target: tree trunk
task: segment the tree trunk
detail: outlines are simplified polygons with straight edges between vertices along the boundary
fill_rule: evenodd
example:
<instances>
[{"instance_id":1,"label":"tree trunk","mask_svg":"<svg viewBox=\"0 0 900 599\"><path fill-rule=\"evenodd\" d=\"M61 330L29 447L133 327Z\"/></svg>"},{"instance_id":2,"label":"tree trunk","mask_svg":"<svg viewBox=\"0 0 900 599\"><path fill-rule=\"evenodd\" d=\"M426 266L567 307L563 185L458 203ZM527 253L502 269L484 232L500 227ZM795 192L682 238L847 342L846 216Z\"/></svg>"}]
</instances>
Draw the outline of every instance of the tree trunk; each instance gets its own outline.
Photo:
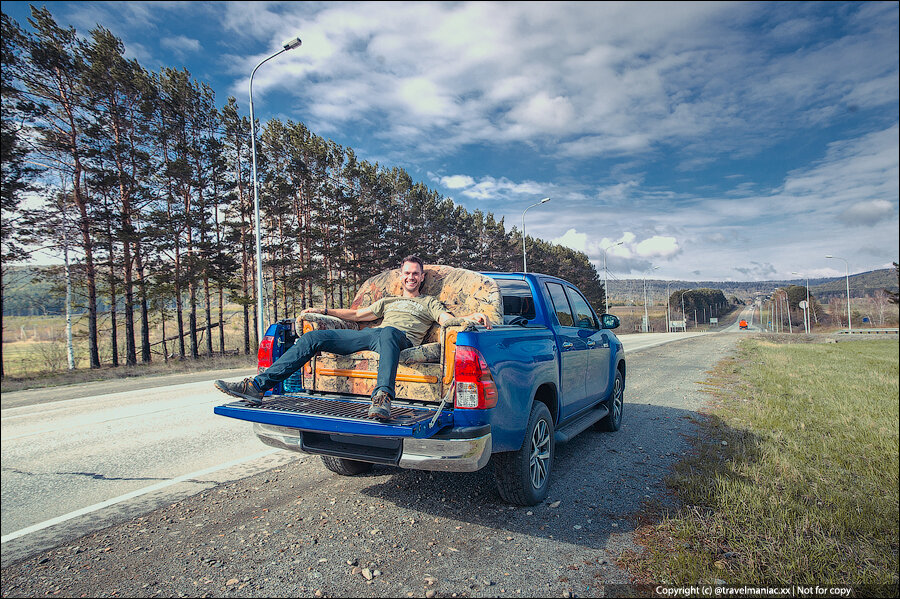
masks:
<instances>
[{"instance_id":1,"label":"tree trunk","mask_svg":"<svg viewBox=\"0 0 900 599\"><path fill-rule=\"evenodd\" d=\"M114 246L111 227L111 221L107 218L107 234L109 242L108 246L109 258L108 266L109 272L110 298L111 343L111 356L112 364L115 368L119 366L118 344L117 319L117 292L115 274Z\"/></svg>"},{"instance_id":2,"label":"tree trunk","mask_svg":"<svg viewBox=\"0 0 900 599\"><path fill-rule=\"evenodd\" d=\"M140 298L141 320L141 349L142 355L141 359L142 363L147 364L151 363L151 355L149 333L149 310L142 252L140 242L135 243L135 263L138 276L138 286Z\"/></svg>"}]
</instances>

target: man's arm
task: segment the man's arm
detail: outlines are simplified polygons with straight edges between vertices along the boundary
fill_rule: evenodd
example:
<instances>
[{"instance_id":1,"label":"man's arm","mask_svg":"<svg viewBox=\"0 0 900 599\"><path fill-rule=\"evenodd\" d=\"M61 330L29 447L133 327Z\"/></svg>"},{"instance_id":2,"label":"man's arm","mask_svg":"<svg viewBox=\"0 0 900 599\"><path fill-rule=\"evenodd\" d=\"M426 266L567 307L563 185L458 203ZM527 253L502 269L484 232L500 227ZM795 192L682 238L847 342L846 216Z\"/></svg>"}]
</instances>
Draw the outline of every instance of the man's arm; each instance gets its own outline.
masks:
<instances>
[{"instance_id":1,"label":"man's arm","mask_svg":"<svg viewBox=\"0 0 900 599\"><path fill-rule=\"evenodd\" d=\"M322 314L337 317L343 320L355 322L367 322L375 320L379 317L369 308L371 307L368 307L355 310L351 309L335 308L330 309L324 308L308 308L302 311L301 314L312 313Z\"/></svg>"},{"instance_id":2,"label":"man's arm","mask_svg":"<svg viewBox=\"0 0 900 599\"><path fill-rule=\"evenodd\" d=\"M472 322L483 325L488 329L492 329L492 324L489 318L485 314L479 313L473 313L469 315L461 317ZM448 312L443 312L438 319L439 324L444 325L449 319L456 318Z\"/></svg>"}]
</instances>

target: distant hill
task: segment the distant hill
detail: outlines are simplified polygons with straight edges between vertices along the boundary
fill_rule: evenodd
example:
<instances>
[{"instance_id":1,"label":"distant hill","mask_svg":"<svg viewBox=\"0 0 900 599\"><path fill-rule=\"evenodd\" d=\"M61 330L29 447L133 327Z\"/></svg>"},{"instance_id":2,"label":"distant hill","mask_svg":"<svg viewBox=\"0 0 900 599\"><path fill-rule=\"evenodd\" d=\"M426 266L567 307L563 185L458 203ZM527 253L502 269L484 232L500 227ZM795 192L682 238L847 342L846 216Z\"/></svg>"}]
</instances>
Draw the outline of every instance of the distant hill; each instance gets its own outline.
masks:
<instances>
[{"instance_id":1,"label":"distant hill","mask_svg":"<svg viewBox=\"0 0 900 599\"><path fill-rule=\"evenodd\" d=\"M758 294L769 295L777 288L793 285L806 285L806 279L775 280L743 282L725 281L669 281L648 279L647 283L656 295L667 288L672 292L678 289L691 289L702 288L721 289L728 299L733 296L745 301L753 298ZM898 292L898 281L896 271L890 268L849 275L851 297L865 297L880 289ZM826 302L833 296L845 297L846 293L846 276L826 278L810 278L810 293L816 296L820 302ZM632 301L641 302L643 279L610 281L610 301Z\"/></svg>"},{"instance_id":2,"label":"distant hill","mask_svg":"<svg viewBox=\"0 0 900 599\"><path fill-rule=\"evenodd\" d=\"M861 297L871 295L875 290L886 289L894 292L898 292L898 281L895 269L882 269L849 276L850 291L851 297ZM845 297L846 293L846 277L840 277L835 279L830 279L814 283L810 280L810 291L823 301L827 302L833 296Z\"/></svg>"}]
</instances>

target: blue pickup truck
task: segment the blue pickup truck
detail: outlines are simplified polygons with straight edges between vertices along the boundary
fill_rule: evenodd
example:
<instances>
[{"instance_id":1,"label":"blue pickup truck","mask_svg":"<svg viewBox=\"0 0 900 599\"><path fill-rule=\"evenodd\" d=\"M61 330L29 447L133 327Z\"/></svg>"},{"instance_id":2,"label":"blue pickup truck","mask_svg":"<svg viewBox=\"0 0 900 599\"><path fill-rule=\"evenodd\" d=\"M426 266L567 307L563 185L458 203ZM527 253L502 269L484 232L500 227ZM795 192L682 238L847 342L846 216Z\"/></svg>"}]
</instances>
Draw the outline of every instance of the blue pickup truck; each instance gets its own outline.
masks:
<instances>
[{"instance_id":1,"label":"blue pickup truck","mask_svg":"<svg viewBox=\"0 0 900 599\"><path fill-rule=\"evenodd\" d=\"M612 331L620 325L617 317L605 313L598 317L577 287L557 277L530 273L475 273L447 267L426 267L425 293L440 298L452 313L470 313L453 301L478 295L476 308L487 313L492 303L497 324L490 330L468 323L453 323L435 332L435 342L405 351L398 370L397 389L391 420L381 422L367 417L368 398L377 368L377 354L345 357L321 354L255 407L239 401L215 407L216 414L253 422L256 434L268 445L320 455L326 468L339 474L352 475L368 472L375 463L422 470L475 471L492 462L495 481L502 499L518 505L533 505L544 500L548 492L556 444L565 442L590 427L606 432L621 428L626 370L623 346ZM286 320L270 325L260 346L259 369L264 369L279 357L304 330L323 326L320 314L315 322ZM391 292L391 272L364 284L352 307L368 305L374 298Z\"/></svg>"}]
</instances>

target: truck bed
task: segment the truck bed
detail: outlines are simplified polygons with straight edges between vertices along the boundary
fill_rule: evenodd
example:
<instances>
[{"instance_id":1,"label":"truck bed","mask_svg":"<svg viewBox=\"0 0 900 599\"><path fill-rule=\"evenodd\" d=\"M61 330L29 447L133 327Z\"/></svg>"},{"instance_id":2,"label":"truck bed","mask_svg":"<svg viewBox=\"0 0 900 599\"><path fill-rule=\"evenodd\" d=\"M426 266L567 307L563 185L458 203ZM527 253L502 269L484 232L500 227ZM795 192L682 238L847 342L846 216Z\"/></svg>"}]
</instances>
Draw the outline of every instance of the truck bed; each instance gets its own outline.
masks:
<instances>
[{"instance_id":1,"label":"truck bed","mask_svg":"<svg viewBox=\"0 0 900 599\"><path fill-rule=\"evenodd\" d=\"M454 421L452 404L445 406L432 427L431 422L438 411L438 405L428 406L395 401L391 411L392 420L380 421L368 417L367 412L370 405L368 398L358 398L333 394L317 394L307 393L266 396L261 406L250 406L240 400L214 408L216 414L253 422L302 430L309 430L369 436L427 438Z\"/></svg>"}]
</instances>

